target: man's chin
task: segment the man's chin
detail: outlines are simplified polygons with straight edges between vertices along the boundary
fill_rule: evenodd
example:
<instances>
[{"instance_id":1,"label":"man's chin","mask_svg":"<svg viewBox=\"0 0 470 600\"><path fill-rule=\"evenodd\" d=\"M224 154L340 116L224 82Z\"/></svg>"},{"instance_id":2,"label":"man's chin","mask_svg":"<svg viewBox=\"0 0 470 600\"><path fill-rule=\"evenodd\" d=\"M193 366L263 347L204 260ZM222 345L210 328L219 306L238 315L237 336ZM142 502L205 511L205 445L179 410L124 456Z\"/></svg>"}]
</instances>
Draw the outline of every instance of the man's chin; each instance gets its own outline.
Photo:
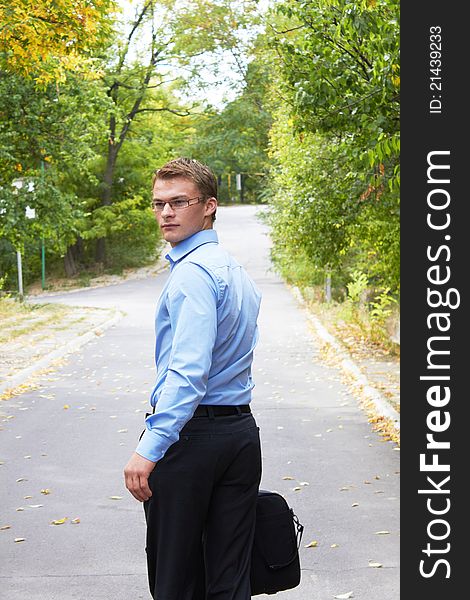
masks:
<instances>
[{"instance_id":1,"label":"man's chin","mask_svg":"<svg viewBox=\"0 0 470 600\"><path fill-rule=\"evenodd\" d=\"M177 232L178 231L171 229L173 230L164 230L162 231L162 235L165 241L170 243L174 245L180 242L182 238L181 237Z\"/></svg>"}]
</instances>

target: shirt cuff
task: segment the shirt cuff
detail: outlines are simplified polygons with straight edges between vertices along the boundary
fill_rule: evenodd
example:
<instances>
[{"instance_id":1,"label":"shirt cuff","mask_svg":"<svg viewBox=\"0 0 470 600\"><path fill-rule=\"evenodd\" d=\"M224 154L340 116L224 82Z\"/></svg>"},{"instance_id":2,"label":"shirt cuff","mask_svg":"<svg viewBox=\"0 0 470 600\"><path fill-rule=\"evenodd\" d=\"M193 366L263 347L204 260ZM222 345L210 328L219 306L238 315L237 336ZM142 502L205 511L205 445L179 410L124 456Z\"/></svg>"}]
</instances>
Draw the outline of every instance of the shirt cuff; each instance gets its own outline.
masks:
<instances>
[{"instance_id":1,"label":"shirt cuff","mask_svg":"<svg viewBox=\"0 0 470 600\"><path fill-rule=\"evenodd\" d=\"M157 462L162 459L166 451L171 444L170 442L158 434L148 429L146 429L135 451L141 456L153 462Z\"/></svg>"}]
</instances>

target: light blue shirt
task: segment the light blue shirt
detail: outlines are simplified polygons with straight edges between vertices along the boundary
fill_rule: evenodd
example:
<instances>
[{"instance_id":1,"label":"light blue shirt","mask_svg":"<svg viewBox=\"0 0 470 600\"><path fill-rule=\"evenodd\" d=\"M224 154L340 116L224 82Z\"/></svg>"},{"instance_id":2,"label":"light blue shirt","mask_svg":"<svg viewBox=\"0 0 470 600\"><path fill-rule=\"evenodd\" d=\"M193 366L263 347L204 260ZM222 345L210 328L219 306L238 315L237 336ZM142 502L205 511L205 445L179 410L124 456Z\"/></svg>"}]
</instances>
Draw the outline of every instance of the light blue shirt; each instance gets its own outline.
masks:
<instances>
[{"instance_id":1,"label":"light blue shirt","mask_svg":"<svg viewBox=\"0 0 470 600\"><path fill-rule=\"evenodd\" d=\"M199 404L218 405L238 405L250 403L253 384L251 370L254 349L258 336L257 324L261 295L243 268L219 245L216 230L211 229L198 232L177 244L166 256L170 263L171 273L158 302L156 313L156 353L157 379L150 401L156 412L147 417L145 431L136 449L137 453L154 462L160 460L170 446L179 439L179 432L191 417Z\"/></svg>"}]
</instances>

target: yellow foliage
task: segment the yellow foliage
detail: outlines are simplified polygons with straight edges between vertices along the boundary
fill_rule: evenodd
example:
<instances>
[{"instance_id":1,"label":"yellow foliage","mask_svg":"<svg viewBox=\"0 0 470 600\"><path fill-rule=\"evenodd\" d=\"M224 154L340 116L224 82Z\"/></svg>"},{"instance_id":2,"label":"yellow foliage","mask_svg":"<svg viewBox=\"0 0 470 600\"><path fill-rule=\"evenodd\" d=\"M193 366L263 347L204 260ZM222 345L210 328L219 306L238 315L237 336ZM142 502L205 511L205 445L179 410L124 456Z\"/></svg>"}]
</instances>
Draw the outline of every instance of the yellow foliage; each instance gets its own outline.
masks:
<instances>
[{"instance_id":1,"label":"yellow foliage","mask_svg":"<svg viewBox=\"0 0 470 600\"><path fill-rule=\"evenodd\" d=\"M110 16L116 8L113 0L48 0L0 0L0 51L3 55L0 60L1 67L8 71L17 73L23 76L34 78L40 84L64 81L68 71L84 71L90 68L89 54L92 49L101 43L110 29Z\"/></svg>"}]
</instances>

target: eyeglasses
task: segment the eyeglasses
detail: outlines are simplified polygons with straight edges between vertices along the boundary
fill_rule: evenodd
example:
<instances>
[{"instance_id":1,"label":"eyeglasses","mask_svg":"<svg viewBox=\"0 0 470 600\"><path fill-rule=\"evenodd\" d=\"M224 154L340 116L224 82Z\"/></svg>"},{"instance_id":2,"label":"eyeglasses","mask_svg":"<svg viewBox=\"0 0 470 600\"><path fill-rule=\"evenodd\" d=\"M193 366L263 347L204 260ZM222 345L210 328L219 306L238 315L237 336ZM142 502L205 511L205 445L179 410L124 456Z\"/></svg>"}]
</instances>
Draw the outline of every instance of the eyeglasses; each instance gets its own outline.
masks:
<instances>
[{"instance_id":1,"label":"eyeglasses","mask_svg":"<svg viewBox=\"0 0 470 600\"><path fill-rule=\"evenodd\" d=\"M154 211L159 212L163 211L166 204L168 204L172 210L180 210L203 201L205 199L202 197L196 197L188 199L184 198L177 198L171 201L166 202L157 200L152 201L152 207Z\"/></svg>"}]
</instances>

